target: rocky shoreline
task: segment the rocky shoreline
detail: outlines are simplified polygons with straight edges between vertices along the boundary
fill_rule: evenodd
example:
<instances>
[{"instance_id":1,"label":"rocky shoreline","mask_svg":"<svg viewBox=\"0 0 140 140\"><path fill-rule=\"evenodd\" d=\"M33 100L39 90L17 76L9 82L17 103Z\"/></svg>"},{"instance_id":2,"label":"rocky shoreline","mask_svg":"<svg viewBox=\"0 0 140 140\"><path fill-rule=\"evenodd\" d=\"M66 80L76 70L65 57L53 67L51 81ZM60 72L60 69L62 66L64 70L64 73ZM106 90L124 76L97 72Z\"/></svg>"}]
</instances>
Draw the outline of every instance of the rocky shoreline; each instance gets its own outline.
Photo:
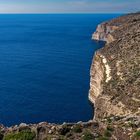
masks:
<instances>
[{"instance_id":1,"label":"rocky shoreline","mask_svg":"<svg viewBox=\"0 0 140 140\"><path fill-rule=\"evenodd\" d=\"M42 122L37 124L28 124L22 123L19 125L12 126L10 127L6 127L2 125L0 127L0 140L139 140L140 125L140 121L138 117L130 116L126 116L122 117L118 116L109 116L111 117L106 117L102 119L99 120L101 121L91 120L87 122L68 123L58 124L51 124L46 122Z\"/></svg>"},{"instance_id":2,"label":"rocky shoreline","mask_svg":"<svg viewBox=\"0 0 140 140\"><path fill-rule=\"evenodd\" d=\"M134 13L132 14L125 15L98 25L96 32L93 34L92 38L95 40L107 41L106 42L105 46L101 49L97 51L93 59L90 72L91 77L90 84L89 99L94 106L95 110L94 115L95 113L94 119L87 122L70 123L56 124L52 124L44 122L37 124L26 124L22 123L18 125L7 127L0 125L0 140L139 140L140 138L140 87L139 89L140 81L140 13Z\"/></svg>"}]
</instances>

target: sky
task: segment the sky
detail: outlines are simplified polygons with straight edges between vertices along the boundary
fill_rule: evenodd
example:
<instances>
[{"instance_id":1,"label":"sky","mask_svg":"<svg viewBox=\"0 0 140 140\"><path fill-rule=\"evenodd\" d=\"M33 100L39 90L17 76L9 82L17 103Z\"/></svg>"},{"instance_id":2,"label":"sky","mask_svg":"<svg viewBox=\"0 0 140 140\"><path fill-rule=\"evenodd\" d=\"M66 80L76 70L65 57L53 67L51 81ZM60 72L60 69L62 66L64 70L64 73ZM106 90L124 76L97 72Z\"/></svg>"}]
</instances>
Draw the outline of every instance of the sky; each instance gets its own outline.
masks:
<instances>
[{"instance_id":1,"label":"sky","mask_svg":"<svg viewBox=\"0 0 140 140\"><path fill-rule=\"evenodd\" d=\"M140 11L140 0L0 0L0 13L122 13L135 12Z\"/></svg>"}]
</instances>

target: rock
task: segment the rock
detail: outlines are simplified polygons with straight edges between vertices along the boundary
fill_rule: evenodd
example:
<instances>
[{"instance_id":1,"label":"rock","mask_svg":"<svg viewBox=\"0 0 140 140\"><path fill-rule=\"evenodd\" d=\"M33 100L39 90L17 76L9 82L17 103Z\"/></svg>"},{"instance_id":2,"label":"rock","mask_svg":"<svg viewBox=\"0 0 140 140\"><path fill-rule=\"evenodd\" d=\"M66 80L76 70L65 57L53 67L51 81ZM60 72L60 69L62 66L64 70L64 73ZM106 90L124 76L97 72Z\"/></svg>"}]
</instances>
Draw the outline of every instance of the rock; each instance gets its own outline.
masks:
<instances>
[{"instance_id":1,"label":"rock","mask_svg":"<svg viewBox=\"0 0 140 140\"><path fill-rule=\"evenodd\" d=\"M40 126L44 125L47 125L49 123L45 122L41 122L37 125L42 125Z\"/></svg>"},{"instance_id":2,"label":"rock","mask_svg":"<svg viewBox=\"0 0 140 140\"><path fill-rule=\"evenodd\" d=\"M99 127L99 123L98 122L94 122L93 125L93 127L94 129Z\"/></svg>"},{"instance_id":3,"label":"rock","mask_svg":"<svg viewBox=\"0 0 140 140\"><path fill-rule=\"evenodd\" d=\"M136 121L135 124L138 126L136 127L140 127L140 121Z\"/></svg>"},{"instance_id":4,"label":"rock","mask_svg":"<svg viewBox=\"0 0 140 140\"><path fill-rule=\"evenodd\" d=\"M98 133L93 133L93 135L96 139L97 138L100 136Z\"/></svg>"},{"instance_id":5,"label":"rock","mask_svg":"<svg viewBox=\"0 0 140 140\"><path fill-rule=\"evenodd\" d=\"M82 124L82 121L78 121L80 122L77 122L77 124Z\"/></svg>"},{"instance_id":6,"label":"rock","mask_svg":"<svg viewBox=\"0 0 140 140\"><path fill-rule=\"evenodd\" d=\"M52 134L52 130L48 130L50 131L47 133Z\"/></svg>"},{"instance_id":7,"label":"rock","mask_svg":"<svg viewBox=\"0 0 140 140\"><path fill-rule=\"evenodd\" d=\"M53 126L52 125L51 130L55 130L56 128L57 127Z\"/></svg>"},{"instance_id":8,"label":"rock","mask_svg":"<svg viewBox=\"0 0 140 140\"><path fill-rule=\"evenodd\" d=\"M62 125L65 125L67 123L65 122L64 121Z\"/></svg>"},{"instance_id":9,"label":"rock","mask_svg":"<svg viewBox=\"0 0 140 140\"><path fill-rule=\"evenodd\" d=\"M69 131L70 133L70 129L67 125L63 125L58 131L60 135L66 135Z\"/></svg>"},{"instance_id":10,"label":"rock","mask_svg":"<svg viewBox=\"0 0 140 140\"><path fill-rule=\"evenodd\" d=\"M18 126L20 127L24 127L28 125L26 123L22 123Z\"/></svg>"},{"instance_id":11,"label":"rock","mask_svg":"<svg viewBox=\"0 0 140 140\"><path fill-rule=\"evenodd\" d=\"M38 128L37 126L37 131L38 135L40 133L45 133L46 129L44 127L40 126Z\"/></svg>"}]
</instances>

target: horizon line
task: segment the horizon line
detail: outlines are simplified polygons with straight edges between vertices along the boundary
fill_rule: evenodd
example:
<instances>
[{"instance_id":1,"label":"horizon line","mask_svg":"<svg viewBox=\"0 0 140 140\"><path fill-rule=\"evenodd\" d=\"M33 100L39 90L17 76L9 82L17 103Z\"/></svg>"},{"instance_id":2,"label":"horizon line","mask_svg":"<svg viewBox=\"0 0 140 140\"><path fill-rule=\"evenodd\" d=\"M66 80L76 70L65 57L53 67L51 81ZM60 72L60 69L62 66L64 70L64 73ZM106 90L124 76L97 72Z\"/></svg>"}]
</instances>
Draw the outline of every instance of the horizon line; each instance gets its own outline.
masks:
<instances>
[{"instance_id":1,"label":"horizon line","mask_svg":"<svg viewBox=\"0 0 140 140\"><path fill-rule=\"evenodd\" d=\"M69 12L68 13L66 12L67 13L59 12L54 13L56 12L47 12L49 13L43 12L45 13L41 12L43 13L39 12L35 13L36 12L30 12L28 13L24 12L26 13L20 12L15 13L17 12L12 12L6 13L8 12L4 13L0 13L1 14L124 14L135 13L137 12L74 12L76 13L72 12L73 13Z\"/></svg>"}]
</instances>

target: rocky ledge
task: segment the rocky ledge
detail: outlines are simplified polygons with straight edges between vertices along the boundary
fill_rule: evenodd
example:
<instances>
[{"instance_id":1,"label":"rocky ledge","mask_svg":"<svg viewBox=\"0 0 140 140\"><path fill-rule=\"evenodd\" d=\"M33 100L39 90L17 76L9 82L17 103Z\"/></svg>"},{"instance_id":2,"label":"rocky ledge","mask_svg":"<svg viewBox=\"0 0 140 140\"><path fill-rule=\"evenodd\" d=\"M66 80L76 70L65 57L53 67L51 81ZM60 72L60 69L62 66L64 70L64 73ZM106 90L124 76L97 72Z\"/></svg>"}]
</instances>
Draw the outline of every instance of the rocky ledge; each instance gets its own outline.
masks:
<instances>
[{"instance_id":1,"label":"rocky ledge","mask_svg":"<svg viewBox=\"0 0 140 140\"><path fill-rule=\"evenodd\" d=\"M91 66L91 77L90 84L89 99L94 105L95 114L94 119L87 122L70 123L56 124L52 124L44 122L37 124L24 124L24 123L10 127L6 127L0 124L0 140L140 140L140 13L135 13L122 16L107 22L98 25L97 29L92 38L96 40L106 41L106 45L101 49L96 52Z\"/></svg>"}]
</instances>

